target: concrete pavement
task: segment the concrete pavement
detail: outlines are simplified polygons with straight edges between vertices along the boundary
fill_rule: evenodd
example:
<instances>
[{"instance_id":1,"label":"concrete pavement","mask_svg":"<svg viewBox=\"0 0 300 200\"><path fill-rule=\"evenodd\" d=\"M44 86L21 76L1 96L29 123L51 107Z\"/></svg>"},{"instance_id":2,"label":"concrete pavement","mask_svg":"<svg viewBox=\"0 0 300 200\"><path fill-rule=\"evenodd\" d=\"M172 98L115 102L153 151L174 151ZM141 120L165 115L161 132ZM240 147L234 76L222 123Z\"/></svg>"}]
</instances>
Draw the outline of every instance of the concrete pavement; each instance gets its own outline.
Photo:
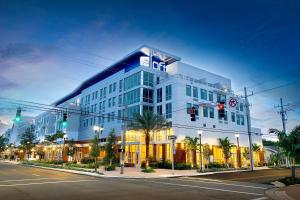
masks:
<instances>
[{"instance_id":1,"label":"concrete pavement","mask_svg":"<svg viewBox=\"0 0 300 200\"><path fill-rule=\"evenodd\" d=\"M186 199L184 198L194 199L267 199L264 194L266 189L270 188L270 186L261 184L214 180L204 179L198 178L195 180L188 178L163 178L151 179L111 178L99 178L37 168L33 168L20 165L14 165L0 162L0 199L11 200L27 200L32 199L36 200L43 199L90 199L140 199L150 200L157 199Z\"/></svg>"}]
</instances>

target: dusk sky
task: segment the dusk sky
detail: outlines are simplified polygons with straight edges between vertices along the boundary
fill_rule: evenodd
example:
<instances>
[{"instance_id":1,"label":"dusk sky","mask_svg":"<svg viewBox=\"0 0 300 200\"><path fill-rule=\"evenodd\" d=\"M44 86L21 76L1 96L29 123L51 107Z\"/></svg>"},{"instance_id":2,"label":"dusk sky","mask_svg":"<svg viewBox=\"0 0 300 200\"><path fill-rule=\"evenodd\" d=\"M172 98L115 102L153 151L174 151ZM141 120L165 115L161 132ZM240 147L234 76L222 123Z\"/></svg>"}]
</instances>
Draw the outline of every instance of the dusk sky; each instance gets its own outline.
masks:
<instances>
[{"instance_id":1,"label":"dusk sky","mask_svg":"<svg viewBox=\"0 0 300 200\"><path fill-rule=\"evenodd\" d=\"M290 102L287 127L289 130L299 123L300 115L300 95L299 91L300 83L300 19L299 15L300 1L277 0L239 1L230 0L218 1L188 1L163 0L157 1L117 1L113 0L107 1L28 1L0 0L0 97L6 97L43 103L50 104L67 94L77 87L80 83L103 69L142 45L146 44L178 56L185 62L231 79L233 88L238 94L242 94L244 85L256 94L249 98L251 105L252 125L261 129L265 134L270 127L282 129L280 116L274 106L279 104L279 100L282 96L285 104ZM3 124L10 124L16 112L16 105L11 105L0 99L0 119ZM23 114L30 115L37 115L37 111L28 110Z\"/></svg>"}]
</instances>

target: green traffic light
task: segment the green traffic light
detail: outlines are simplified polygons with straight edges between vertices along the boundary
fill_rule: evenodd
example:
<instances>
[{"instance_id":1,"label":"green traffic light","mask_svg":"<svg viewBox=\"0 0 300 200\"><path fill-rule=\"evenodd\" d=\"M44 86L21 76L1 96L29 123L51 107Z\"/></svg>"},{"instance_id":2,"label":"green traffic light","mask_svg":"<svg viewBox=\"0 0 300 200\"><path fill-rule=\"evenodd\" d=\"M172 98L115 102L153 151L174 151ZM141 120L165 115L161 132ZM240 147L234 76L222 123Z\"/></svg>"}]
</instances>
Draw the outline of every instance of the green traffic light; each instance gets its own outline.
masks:
<instances>
[{"instance_id":1,"label":"green traffic light","mask_svg":"<svg viewBox=\"0 0 300 200\"><path fill-rule=\"evenodd\" d=\"M22 119L20 117L16 117L15 120L17 122L18 122Z\"/></svg>"},{"instance_id":2,"label":"green traffic light","mask_svg":"<svg viewBox=\"0 0 300 200\"><path fill-rule=\"evenodd\" d=\"M62 124L63 127L66 127L67 126L67 122L65 120Z\"/></svg>"}]
</instances>

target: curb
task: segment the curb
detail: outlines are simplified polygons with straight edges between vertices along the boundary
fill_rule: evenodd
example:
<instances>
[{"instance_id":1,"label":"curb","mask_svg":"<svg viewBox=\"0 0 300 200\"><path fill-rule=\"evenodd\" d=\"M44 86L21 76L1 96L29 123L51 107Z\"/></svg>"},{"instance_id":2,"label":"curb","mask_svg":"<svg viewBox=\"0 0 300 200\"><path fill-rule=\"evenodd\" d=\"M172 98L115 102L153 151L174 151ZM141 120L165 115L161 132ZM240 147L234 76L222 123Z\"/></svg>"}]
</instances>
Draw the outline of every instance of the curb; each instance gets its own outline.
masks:
<instances>
[{"instance_id":1,"label":"curb","mask_svg":"<svg viewBox=\"0 0 300 200\"><path fill-rule=\"evenodd\" d=\"M279 188L273 188L266 190L265 193L266 196L273 200L296 200L285 193L287 192L283 191L278 191Z\"/></svg>"}]
</instances>

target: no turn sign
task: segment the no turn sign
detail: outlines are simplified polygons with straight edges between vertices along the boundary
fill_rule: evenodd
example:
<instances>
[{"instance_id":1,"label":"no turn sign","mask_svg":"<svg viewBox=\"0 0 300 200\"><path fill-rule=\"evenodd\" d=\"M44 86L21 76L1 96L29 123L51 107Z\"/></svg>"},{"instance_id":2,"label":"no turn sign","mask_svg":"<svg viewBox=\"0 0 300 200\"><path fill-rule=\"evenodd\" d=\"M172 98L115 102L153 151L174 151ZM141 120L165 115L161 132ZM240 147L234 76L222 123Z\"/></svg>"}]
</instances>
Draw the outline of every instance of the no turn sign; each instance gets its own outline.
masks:
<instances>
[{"instance_id":1,"label":"no turn sign","mask_svg":"<svg viewBox=\"0 0 300 200\"><path fill-rule=\"evenodd\" d=\"M233 98L232 96L229 100L229 104L231 107L235 107L238 103L237 99Z\"/></svg>"}]
</instances>

